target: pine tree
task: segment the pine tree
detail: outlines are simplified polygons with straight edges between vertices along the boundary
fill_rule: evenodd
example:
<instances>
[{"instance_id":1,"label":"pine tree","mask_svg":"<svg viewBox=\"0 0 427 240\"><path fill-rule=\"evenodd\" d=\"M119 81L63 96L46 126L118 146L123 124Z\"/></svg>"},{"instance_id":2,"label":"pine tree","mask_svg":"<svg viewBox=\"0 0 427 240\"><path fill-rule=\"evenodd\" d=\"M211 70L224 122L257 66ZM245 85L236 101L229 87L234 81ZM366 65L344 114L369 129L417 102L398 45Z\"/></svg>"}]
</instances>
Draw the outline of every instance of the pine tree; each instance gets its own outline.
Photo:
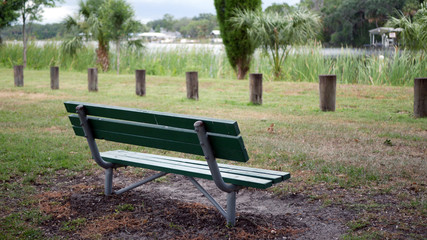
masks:
<instances>
[{"instance_id":1,"label":"pine tree","mask_svg":"<svg viewBox=\"0 0 427 240\"><path fill-rule=\"evenodd\" d=\"M235 14L236 10L251 10L253 11L261 9L261 0L214 0L215 7L216 9L218 22L220 27L221 34L229 62L236 72L238 79L244 79L249 69L251 59L255 50L255 46L249 37L246 29L242 28L237 28L229 21Z\"/></svg>"}]
</instances>

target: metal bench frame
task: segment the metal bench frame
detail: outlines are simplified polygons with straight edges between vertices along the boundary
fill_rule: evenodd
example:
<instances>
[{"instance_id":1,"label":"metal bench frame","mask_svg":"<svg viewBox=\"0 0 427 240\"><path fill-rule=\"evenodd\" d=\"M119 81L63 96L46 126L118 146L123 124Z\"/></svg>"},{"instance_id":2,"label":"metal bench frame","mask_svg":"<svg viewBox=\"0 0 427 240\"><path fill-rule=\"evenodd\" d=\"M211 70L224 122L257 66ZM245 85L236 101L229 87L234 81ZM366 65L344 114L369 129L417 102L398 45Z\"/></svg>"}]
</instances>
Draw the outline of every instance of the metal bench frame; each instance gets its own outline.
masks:
<instances>
[{"instance_id":1,"label":"metal bench frame","mask_svg":"<svg viewBox=\"0 0 427 240\"><path fill-rule=\"evenodd\" d=\"M214 182L219 189L227 193L227 210L224 209L193 177L187 176L186 177L214 206L226 218L227 224L233 226L235 225L236 211L236 193L243 187L232 184L228 184L224 182L211 146L206 130L202 121L198 121L194 123L195 130L199 139L202 150L206 159ZM116 191L112 191L113 181L113 169L120 167L122 166L104 161L101 156L94 137L83 105L78 105L76 108L76 112L79 117L81 125L83 129L93 158L98 165L105 169L105 180L104 189L105 195L120 194L154 180L167 174L164 172L160 172L124 188Z\"/></svg>"}]
</instances>

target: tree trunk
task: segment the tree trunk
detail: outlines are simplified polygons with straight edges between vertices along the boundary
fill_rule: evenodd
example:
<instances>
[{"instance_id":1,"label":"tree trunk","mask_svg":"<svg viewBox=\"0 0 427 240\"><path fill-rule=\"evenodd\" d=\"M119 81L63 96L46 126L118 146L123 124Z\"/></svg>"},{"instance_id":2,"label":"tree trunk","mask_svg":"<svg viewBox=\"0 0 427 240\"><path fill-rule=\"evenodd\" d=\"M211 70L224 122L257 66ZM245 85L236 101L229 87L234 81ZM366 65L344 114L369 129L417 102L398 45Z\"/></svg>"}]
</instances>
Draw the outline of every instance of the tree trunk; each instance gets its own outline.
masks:
<instances>
[{"instance_id":1,"label":"tree trunk","mask_svg":"<svg viewBox=\"0 0 427 240\"><path fill-rule=\"evenodd\" d=\"M249 66L250 60L249 63L243 59L239 59L237 62L236 66L237 70L237 78L240 80L246 79L245 78L249 70Z\"/></svg>"},{"instance_id":2,"label":"tree trunk","mask_svg":"<svg viewBox=\"0 0 427 240\"><path fill-rule=\"evenodd\" d=\"M120 40L117 40L116 43L117 59L117 75L119 75L120 69Z\"/></svg>"},{"instance_id":3,"label":"tree trunk","mask_svg":"<svg viewBox=\"0 0 427 240\"><path fill-rule=\"evenodd\" d=\"M100 43L99 43L97 51L96 49L97 57L97 63L101 65L103 72L108 71L109 67L109 63L108 50L106 46Z\"/></svg>"},{"instance_id":4,"label":"tree trunk","mask_svg":"<svg viewBox=\"0 0 427 240\"><path fill-rule=\"evenodd\" d=\"M26 28L26 19L24 12L23 15L23 23L22 27L23 41L23 67L25 68L27 64L27 45Z\"/></svg>"}]
</instances>

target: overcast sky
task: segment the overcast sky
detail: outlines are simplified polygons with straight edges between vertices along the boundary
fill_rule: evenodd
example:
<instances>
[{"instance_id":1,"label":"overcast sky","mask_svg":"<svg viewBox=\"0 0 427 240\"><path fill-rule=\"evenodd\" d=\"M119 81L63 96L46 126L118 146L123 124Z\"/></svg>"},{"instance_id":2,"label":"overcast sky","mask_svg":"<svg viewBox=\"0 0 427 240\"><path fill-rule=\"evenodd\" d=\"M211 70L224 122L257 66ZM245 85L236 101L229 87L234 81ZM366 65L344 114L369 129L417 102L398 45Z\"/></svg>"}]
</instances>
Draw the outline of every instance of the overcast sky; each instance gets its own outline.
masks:
<instances>
[{"instance_id":1,"label":"overcast sky","mask_svg":"<svg viewBox=\"0 0 427 240\"><path fill-rule=\"evenodd\" d=\"M145 23L151 20L161 19L164 14L170 14L178 19L184 17L193 17L198 15L201 13L209 13L216 14L215 11L213 0L126 0L134 7L136 18ZM65 0L59 7L53 8L46 8L44 11L42 23L57 23L62 21L67 15L73 15L77 12L79 0ZM273 3L287 3L290 5L296 5L301 0L263 0L263 9L269 6Z\"/></svg>"}]
</instances>

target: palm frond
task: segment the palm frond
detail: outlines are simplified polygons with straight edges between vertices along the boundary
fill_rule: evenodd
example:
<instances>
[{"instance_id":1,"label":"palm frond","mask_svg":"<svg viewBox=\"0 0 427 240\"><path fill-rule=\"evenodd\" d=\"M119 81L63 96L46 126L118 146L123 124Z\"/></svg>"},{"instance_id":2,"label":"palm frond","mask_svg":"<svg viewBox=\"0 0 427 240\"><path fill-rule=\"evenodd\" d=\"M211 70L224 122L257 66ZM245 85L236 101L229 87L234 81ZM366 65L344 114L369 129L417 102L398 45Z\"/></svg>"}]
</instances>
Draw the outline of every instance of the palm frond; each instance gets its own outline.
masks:
<instances>
[{"instance_id":1,"label":"palm frond","mask_svg":"<svg viewBox=\"0 0 427 240\"><path fill-rule=\"evenodd\" d=\"M63 41L60 47L60 50L63 55L67 55L67 54L72 56L76 55L76 54L78 50L83 48L84 46L82 38L78 36L77 36L70 39Z\"/></svg>"},{"instance_id":2,"label":"palm frond","mask_svg":"<svg viewBox=\"0 0 427 240\"><path fill-rule=\"evenodd\" d=\"M316 38L321 28L320 23L320 19L318 15L309 12L305 10L299 10L291 12L284 16L275 12L256 12L244 10L237 10L235 13L235 17L231 19L236 28L242 28L246 30L256 46L261 46L264 52L270 54L270 59L274 66L276 76L280 76L281 70L281 66L287 57L292 45L306 44L311 39Z\"/></svg>"}]
</instances>

